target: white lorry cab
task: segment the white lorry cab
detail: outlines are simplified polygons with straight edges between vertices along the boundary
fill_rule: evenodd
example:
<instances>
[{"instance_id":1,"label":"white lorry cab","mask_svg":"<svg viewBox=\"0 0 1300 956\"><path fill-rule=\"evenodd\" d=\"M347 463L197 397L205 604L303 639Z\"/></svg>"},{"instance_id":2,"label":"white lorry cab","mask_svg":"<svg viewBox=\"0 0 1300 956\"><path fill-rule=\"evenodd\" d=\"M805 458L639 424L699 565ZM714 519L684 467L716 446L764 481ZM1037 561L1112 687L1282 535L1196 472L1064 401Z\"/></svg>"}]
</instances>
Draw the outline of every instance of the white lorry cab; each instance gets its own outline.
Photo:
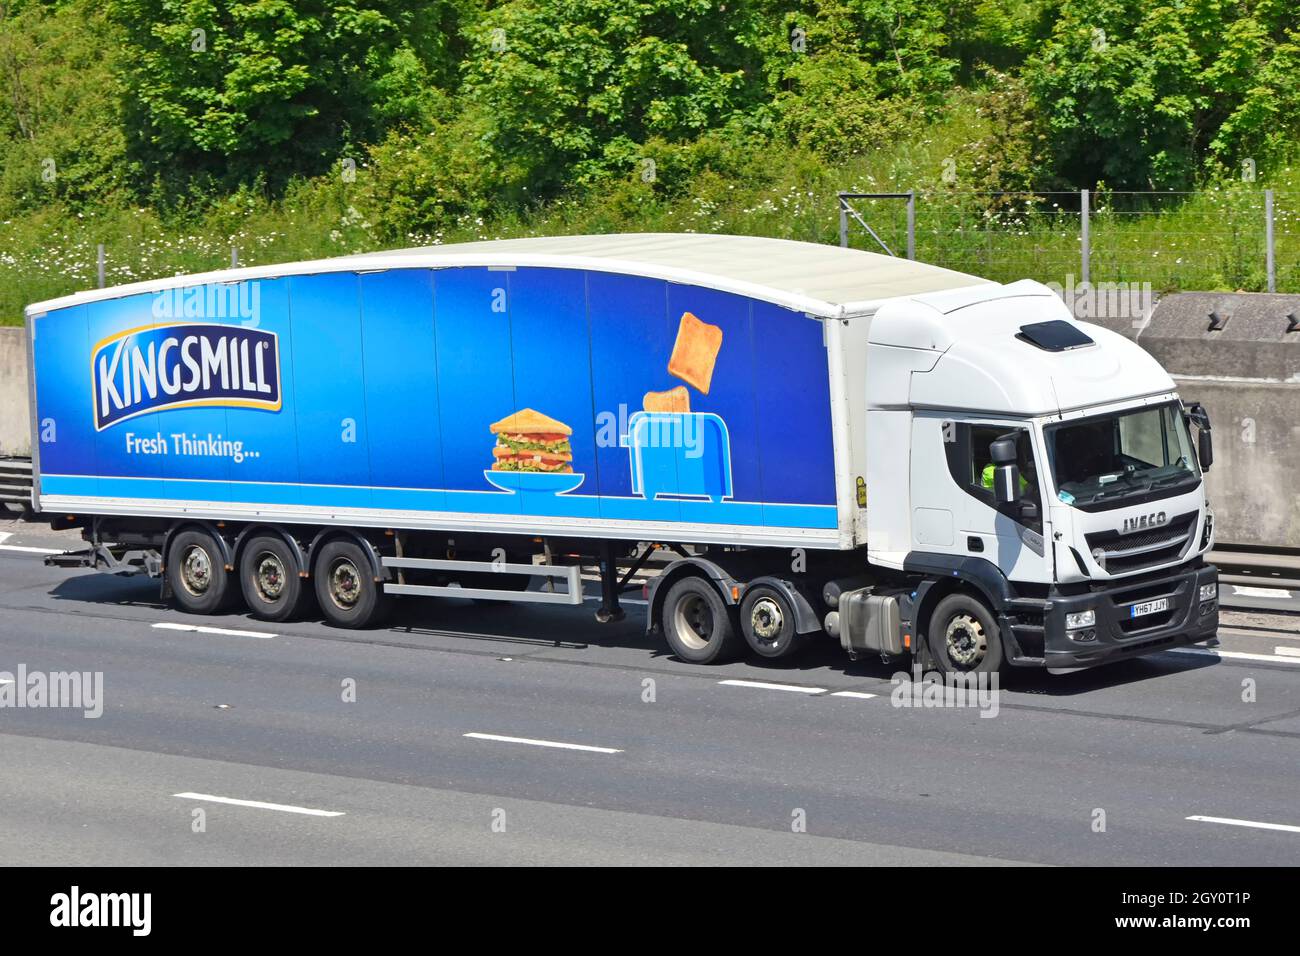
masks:
<instances>
[{"instance_id":1,"label":"white lorry cab","mask_svg":"<svg viewBox=\"0 0 1300 956\"><path fill-rule=\"evenodd\" d=\"M1199 406L1184 407L1168 374L1138 345L1106 328L1077 322L1057 295L1037 282L993 283L896 299L880 304L869 317L844 323L844 349L863 354L866 538L870 565L900 572L915 584L897 594L905 644L909 622L942 667L993 667L1001 660L1070 669L1212 637L1218 625L1217 572L1202 560L1212 543L1213 523L1200 474L1213 461L1208 418ZM831 621L847 648L875 649L875 642L844 627L845 603L869 604L875 589L840 594L840 621ZM853 619L870 621L877 608L863 608Z\"/></svg>"},{"instance_id":2,"label":"white lorry cab","mask_svg":"<svg viewBox=\"0 0 1300 956\"><path fill-rule=\"evenodd\" d=\"M708 664L742 652L778 659L829 635L851 655L914 656L945 671L990 672L1016 666L1071 670L1213 638L1218 624L1217 571L1203 560L1214 534L1201 473L1212 463L1209 419L1198 405L1185 405L1159 363L1125 337L1075 320L1058 297L1038 282L997 283L928 265L839 247L739 236L632 234L477 242L181 276L74 294L27 308L32 387L33 511L58 527L80 527L89 547L49 563L153 575L181 609L208 615L241 603L266 621L316 614L337 627L374 627L395 597L415 595L581 605L584 567L600 571L599 620L620 619L620 598L653 555L659 567L646 586L646 626L684 660Z\"/></svg>"}]
</instances>

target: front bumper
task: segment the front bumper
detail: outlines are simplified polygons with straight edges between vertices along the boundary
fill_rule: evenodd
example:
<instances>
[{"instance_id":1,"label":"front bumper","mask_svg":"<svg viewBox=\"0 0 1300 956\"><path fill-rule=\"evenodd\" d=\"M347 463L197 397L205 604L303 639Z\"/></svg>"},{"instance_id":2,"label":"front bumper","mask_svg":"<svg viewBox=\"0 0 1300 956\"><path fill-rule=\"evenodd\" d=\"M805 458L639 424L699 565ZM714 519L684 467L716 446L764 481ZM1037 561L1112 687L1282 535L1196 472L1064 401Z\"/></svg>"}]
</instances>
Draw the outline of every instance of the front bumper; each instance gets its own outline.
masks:
<instances>
[{"instance_id":1,"label":"front bumper","mask_svg":"<svg viewBox=\"0 0 1300 956\"><path fill-rule=\"evenodd\" d=\"M1050 607L1044 614L1044 664L1050 669L1082 668L1204 641L1215 636L1218 628L1217 567L1200 564L1157 575L1110 582L1082 595L1050 595ZM1070 632L1066 628L1066 615L1092 609L1096 616L1095 626ZM1132 607L1163 599L1168 602L1168 609L1133 618ZM1201 586L1215 584L1216 599L1208 602L1198 601Z\"/></svg>"}]
</instances>

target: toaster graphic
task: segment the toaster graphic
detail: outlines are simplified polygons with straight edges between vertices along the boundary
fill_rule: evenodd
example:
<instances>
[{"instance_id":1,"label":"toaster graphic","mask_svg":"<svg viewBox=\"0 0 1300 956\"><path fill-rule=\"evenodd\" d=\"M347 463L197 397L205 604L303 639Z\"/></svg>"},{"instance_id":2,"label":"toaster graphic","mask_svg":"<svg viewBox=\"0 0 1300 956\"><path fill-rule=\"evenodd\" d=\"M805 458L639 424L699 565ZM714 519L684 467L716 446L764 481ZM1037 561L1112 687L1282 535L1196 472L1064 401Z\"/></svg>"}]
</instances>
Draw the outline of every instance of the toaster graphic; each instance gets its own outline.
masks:
<instances>
[{"instance_id":1,"label":"toaster graphic","mask_svg":"<svg viewBox=\"0 0 1300 956\"><path fill-rule=\"evenodd\" d=\"M632 492L649 500L664 497L705 498L716 503L731 497L733 492L728 428L720 416L710 413L650 412L637 411L628 418L628 434L620 437L620 444L630 450Z\"/></svg>"}]
</instances>

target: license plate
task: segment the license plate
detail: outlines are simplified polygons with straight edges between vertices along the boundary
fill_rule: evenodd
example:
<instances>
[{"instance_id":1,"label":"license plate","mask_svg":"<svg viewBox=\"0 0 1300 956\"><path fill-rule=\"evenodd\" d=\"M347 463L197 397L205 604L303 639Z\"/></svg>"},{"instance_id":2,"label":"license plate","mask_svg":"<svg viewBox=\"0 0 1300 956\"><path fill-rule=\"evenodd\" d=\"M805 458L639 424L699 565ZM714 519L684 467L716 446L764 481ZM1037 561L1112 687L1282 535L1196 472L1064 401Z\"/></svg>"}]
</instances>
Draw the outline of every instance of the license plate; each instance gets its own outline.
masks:
<instances>
[{"instance_id":1,"label":"license plate","mask_svg":"<svg viewBox=\"0 0 1300 956\"><path fill-rule=\"evenodd\" d=\"M1130 617L1134 618L1164 611L1169 609L1169 598L1165 598L1133 605L1130 610Z\"/></svg>"}]
</instances>

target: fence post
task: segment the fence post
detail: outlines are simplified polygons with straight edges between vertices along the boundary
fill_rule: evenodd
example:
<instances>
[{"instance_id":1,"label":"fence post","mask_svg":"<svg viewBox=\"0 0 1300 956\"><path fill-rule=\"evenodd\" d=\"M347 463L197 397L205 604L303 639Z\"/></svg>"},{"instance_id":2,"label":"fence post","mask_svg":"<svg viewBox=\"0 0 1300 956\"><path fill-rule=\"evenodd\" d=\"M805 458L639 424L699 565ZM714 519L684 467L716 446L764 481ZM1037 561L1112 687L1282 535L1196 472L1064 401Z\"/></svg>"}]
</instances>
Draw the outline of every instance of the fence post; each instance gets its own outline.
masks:
<instances>
[{"instance_id":1,"label":"fence post","mask_svg":"<svg viewBox=\"0 0 1300 956\"><path fill-rule=\"evenodd\" d=\"M1090 283L1090 190L1082 189L1081 196L1081 283Z\"/></svg>"},{"instance_id":2,"label":"fence post","mask_svg":"<svg viewBox=\"0 0 1300 956\"><path fill-rule=\"evenodd\" d=\"M906 211L907 213L907 248L906 255L909 260L915 260L916 256L915 247L915 190L909 190L907 197Z\"/></svg>"},{"instance_id":3,"label":"fence post","mask_svg":"<svg viewBox=\"0 0 1300 956\"><path fill-rule=\"evenodd\" d=\"M97 270L98 288L104 288L106 284L106 272L105 247L103 243L97 244Z\"/></svg>"},{"instance_id":4,"label":"fence post","mask_svg":"<svg viewBox=\"0 0 1300 956\"><path fill-rule=\"evenodd\" d=\"M1274 190L1270 188L1264 191L1266 260L1267 291L1273 294L1276 290L1275 250L1274 229Z\"/></svg>"},{"instance_id":5,"label":"fence post","mask_svg":"<svg viewBox=\"0 0 1300 956\"><path fill-rule=\"evenodd\" d=\"M848 248L848 214L843 192L837 194L837 198L839 205L839 243L841 247Z\"/></svg>"},{"instance_id":6,"label":"fence post","mask_svg":"<svg viewBox=\"0 0 1300 956\"><path fill-rule=\"evenodd\" d=\"M231 268L237 268L239 264L238 248L232 245L231 250Z\"/></svg>"}]
</instances>

